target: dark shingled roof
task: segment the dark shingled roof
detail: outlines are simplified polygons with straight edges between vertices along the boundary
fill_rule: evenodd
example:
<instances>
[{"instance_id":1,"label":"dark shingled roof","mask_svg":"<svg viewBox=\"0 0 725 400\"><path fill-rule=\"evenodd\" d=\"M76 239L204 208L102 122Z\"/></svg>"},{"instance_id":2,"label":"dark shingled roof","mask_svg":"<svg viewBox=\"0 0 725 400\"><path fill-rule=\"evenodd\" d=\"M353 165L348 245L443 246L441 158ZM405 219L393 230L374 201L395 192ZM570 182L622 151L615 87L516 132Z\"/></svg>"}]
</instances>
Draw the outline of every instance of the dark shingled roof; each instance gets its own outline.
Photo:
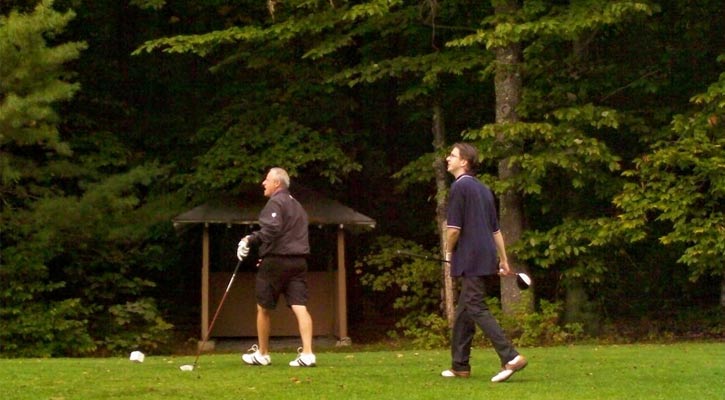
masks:
<instances>
[{"instance_id":1,"label":"dark shingled roof","mask_svg":"<svg viewBox=\"0 0 725 400\"><path fill-rule=\"evenodd\" d=\"M267 200L263 195L260 187L256 194L233 197L218 198L196 207L177 216L172 219L175 226L179 224L214 223L225 224L255 224L260 212ZM310 224L317 225L359 225L375 227L375 220L314 191L299 185L292 185L290 189L291 194L302 204L308 214Z\"/></svg>"}]
</instances>

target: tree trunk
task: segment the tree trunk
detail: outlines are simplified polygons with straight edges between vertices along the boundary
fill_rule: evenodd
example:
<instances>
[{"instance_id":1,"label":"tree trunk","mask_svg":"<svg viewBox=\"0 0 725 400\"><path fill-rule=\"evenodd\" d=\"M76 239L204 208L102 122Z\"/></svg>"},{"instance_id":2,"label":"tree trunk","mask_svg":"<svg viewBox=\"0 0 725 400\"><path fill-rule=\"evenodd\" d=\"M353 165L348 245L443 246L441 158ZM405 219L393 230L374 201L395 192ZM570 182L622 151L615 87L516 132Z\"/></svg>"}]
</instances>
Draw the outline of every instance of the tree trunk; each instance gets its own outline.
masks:
<instances>
[{"instance_id":1,"label":"tree trunk","mask_svg":"<svg viewBox=\"0 0 725 400\"><path fill-rule=\"evenodd\" d=\"M521 100L522 90L521 62L522 58L521 48L518 43L511 43L503 47L495 48L496 64L495 76L496 116L496 124L514 123L519 121L516 109ZM521 194L515 191L509 191L500 195L499 204L500 225L507 247L521 238L523 231L523 200ZM503 278L501 282L501 299L503 312L509 314L519 311L528 311L533 310L533 296L523 296L513 278ZM498 165L498 175L500 180L508 180L520 173L518 168L510 165L508 157L500 161ZM518 0L506 0L495 3L495 14L500 15L509 14L519 9ZM527 271L524 265L520 265L517 259L509 253L508 256L509 264L515 272ZM498 145L509 146L503 130L499 130L497 137ZM533 292L533 286L528 292Z\"/></svg>"},{"instance_id":2,"label":"tree trunk","mask_svg":"<svg viewBox=\"0 0 725 400\"><path fill-rule=\"evenodd\" d=\"M445 148L445 130L442 107L437 101L433 106L433 111L432 132L434 137L433 144L436 154L435 160L433 165L436 185L436 222L439 229L439 240L441 252L444 253L446 246L446 206L447 200L446 191L447 185L446 180L447 172L446 163L441 151ZM455 305L455 288L450 273L450 263L442 263L442 273L443 287L441 296L445 314L450 328L453 324ZM442 259L446 255L442 254Z\"/></svg>"}]
</instances>

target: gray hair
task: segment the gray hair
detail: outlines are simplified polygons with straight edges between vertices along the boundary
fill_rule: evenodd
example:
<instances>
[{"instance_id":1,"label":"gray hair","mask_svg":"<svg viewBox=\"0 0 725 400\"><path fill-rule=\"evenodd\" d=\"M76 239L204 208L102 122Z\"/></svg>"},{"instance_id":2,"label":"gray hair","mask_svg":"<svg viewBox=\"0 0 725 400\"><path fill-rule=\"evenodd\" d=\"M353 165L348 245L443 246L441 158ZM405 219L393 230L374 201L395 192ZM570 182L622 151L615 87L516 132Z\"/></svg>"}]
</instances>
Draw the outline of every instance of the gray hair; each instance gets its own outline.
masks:
<instances>
[{"instance_id":1,"label":"gray hair","mask_svg":"<svg viewBox=\"0 0 725 400\"><path fill-rule=\"evenodd\" d=\"M285 188L289 188L290 184L290 179L288 174L284 169L277 167L275 167L270 169L270 173L271 171L277 179L282 183Z\"/></svg>"}]
</instances>

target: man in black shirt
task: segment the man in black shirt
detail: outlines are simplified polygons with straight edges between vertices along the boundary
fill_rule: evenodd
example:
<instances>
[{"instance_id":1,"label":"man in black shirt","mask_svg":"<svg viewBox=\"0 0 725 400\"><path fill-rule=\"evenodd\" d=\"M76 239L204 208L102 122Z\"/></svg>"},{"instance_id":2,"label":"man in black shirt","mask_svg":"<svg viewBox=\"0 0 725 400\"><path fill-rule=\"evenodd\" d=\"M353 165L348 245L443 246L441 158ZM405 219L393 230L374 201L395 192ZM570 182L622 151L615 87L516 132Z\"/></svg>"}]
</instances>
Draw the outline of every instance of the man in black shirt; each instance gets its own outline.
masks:
<instances>
[{"instance_id":1,"label":"man in black shirt","mask_svg":"<svg viewBox=\"0 0 725 400\"><path fill-rule=\"evenodd\" d=\"M280 295L284 293L288 305L294 313L297 319L303 346L297 358L288 364L294 367L311 367L316 365L316 358L312 351L313 322L306 306L308 297L306 281L307 263L306 259L310 252L308 236L308 217L300 203L289 194L290 179L286 171L280 168L271 168L263 182L264 194L269 199L259 216L260 229L245 237L239 242L237 255L240 260L247 256L251 246L259 246L259 261L255 287L257 306L257 323L258 345L253 346L250 353L242 356L244 362L251 365L268 365L272 362L269 353L269 339L271 323L270 312L275 309Z\"/></svg>"}]
</instances>

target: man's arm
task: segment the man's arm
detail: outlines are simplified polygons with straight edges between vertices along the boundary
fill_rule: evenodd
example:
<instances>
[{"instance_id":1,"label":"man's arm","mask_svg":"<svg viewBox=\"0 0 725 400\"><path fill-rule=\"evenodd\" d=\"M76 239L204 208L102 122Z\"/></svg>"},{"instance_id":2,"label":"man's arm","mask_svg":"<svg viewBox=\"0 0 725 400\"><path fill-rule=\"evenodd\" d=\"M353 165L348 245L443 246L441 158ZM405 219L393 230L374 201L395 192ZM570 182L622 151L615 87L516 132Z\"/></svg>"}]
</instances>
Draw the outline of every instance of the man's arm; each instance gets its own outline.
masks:
<instances>
[{"instance_id":1,"label":"man's arm","mask_svg":"<svg viewBox=\"0 0 725 400\"><path fill-rule=\"evenodd\" d=\"M282 223L282 206L278 202L271 198L260 213L259 222L260 229L247 236L249 245L259 245L262 243L270 243L272 242L281 235Z\"/></svg>"},{"instance_id":2,"label":"man's arm","mask_svg":"<svg viewBox=\"0 0 725 400\"><path fill-rule=\"evenodd\" d=\"M451 260L452 253L455 248L460 235L460 229L453 227L447 227L446 234L446 241L445 258L447 262Z\"/></svg>"},{"instance_id":3,"label":"man's arm","mask_svg":"<svg viewBox=\"0 0 725 400\"><path fill-rule=\"evenodd\" d=\"M493 233L493 237L497 250L497 254L499 258L499 275L512 275L513 273L510 269L507 258L504 240L503 236L500 230Z\"/></svg>"}]
</instances>

